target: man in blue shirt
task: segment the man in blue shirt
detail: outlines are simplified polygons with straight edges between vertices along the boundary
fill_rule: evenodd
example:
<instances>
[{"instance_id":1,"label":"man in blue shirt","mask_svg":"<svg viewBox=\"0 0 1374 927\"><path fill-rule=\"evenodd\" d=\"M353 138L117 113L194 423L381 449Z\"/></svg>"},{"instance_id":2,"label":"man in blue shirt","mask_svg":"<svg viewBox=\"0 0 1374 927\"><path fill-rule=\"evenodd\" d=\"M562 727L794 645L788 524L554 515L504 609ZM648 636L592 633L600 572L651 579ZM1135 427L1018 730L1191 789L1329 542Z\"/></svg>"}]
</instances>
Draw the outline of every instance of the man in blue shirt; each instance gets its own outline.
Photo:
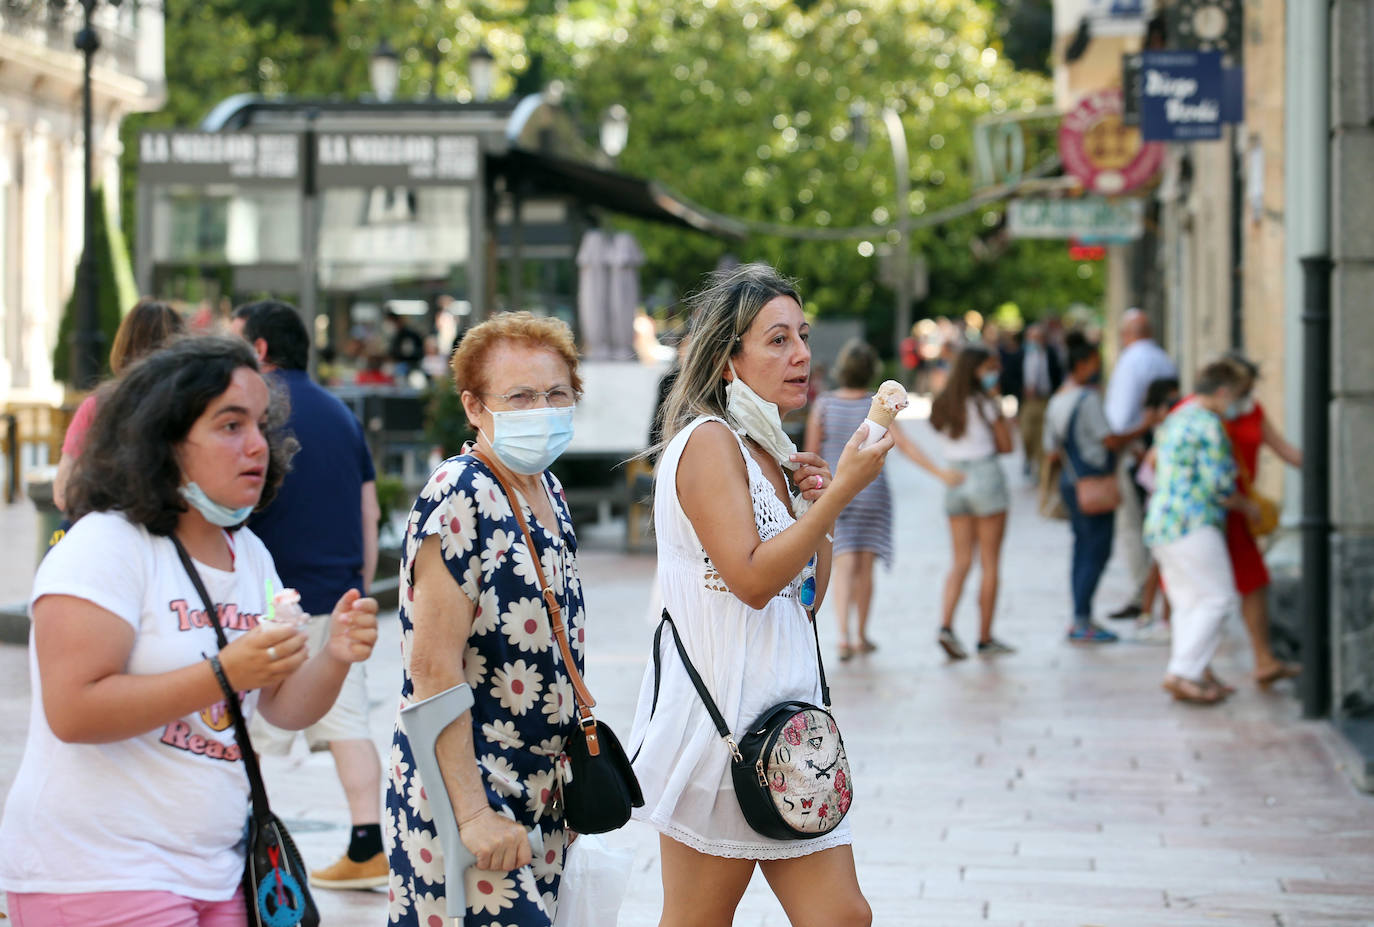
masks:
<instances>
[{"instance_id":1,"label":"man in blue shirt","mask_svg":"<svg viewBox=\"0 0 1374 927\"><path fill-rule=\"evenodd\" d=\"M270 381L290 395L289 425L301 446L273 503L250 520L249 527L267 545L283 583L300 593L300 606L310 618L311 649L324 645L332 604L350 587L366 594L376 568L379 512L374 469L361 424L341 401L313 382L308 374L309 334L296 308L270 299L237 308L230 325L253 346ZM304 733L312 750L330 748L349 806L353 832L347 854L333 865L310 873L311 884L327 888L368 888L386 884L388 871L380 829L381 762L367 727L368 702L363 662L352 667L333 709ZM252 735L256 748L266 752L288 753L295 733L278 730L255 716Z\"/></svg>"}]
</instances>

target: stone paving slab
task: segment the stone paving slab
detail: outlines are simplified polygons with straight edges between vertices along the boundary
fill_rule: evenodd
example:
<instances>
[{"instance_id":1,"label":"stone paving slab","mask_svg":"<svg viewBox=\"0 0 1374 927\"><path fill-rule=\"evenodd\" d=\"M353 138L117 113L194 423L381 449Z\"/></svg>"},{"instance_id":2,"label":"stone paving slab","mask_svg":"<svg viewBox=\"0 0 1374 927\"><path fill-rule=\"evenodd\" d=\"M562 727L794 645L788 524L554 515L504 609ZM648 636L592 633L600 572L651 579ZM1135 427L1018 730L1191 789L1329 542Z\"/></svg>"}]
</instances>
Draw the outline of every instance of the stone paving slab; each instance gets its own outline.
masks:
<instances>
[{"instance_id":1,"label":"stone paving slab","mask_svg":"<svg viewBox=\"0 0 1374 927\"><path fill-rule=\"evenodd\" d=\"M947 664L934 643L940 587L948 557L947 529L935 484L902 460L889 466L897 508L897 553L894 571L878 574L872 635L881 648L869 657L827 666L859 793L851 814L859 876L878 924L950 927L1319 927L1374 926L1374 800L1355 791L1337 767L1330 725L1303 721L1287 683L1266 694L1248 684L1248 651L1238 622L1231 623L1216 669L1242 691L1220 709L1201 709L1172 703L1158 688L1167 649L1133 642L1093 649L1066 644L1068 533L1066 525L1042 521L1011 459L1006 466L1017 487L1003 560L1004 578L997 631L1020 652L997 660ZM582 557L591 615L588 679L608 723L627 735L651 637L652 558L588 551ZM300 752L264 763L275 802L313 866L332 862L346 843L346 815L330 758ZM24 648L0 645L0 790L6 789L19 760L29 701ZM612 838L637 853L620 925L656 925L661 904L656 833L633 825ZM386 619L369 678L374 736L385 756L396 703L399 652L396 621ZM385 893L318 893L327 927L381 927L387 922ZM758 873L738 910L737 925L779 927L788 922ZM1107 612L1124 598L1123 577L1113 567L1098 597L1098 611ZM967 643L976 625L974 571L956 628ZM822 643L832 654L835 634L823 612Z\"/></svg>"}]
</instances>

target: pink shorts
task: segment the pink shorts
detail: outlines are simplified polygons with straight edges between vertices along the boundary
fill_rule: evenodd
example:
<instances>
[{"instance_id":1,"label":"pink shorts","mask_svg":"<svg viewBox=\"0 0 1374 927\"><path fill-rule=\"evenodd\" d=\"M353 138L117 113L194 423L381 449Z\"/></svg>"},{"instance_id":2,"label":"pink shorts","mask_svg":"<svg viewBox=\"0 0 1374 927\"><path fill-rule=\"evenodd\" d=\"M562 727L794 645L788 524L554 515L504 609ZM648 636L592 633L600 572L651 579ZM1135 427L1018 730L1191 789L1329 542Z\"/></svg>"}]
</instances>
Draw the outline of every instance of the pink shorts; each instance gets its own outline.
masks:
<instances>
[{"instance_id":1,"label":"pink shorts","mask_svg":"<svg viewBox=\"0 0 1374 927\"><path fill-rule=\"evenodd\" d=\"M241 888L229 900L216 902L196 900L168 892L150 891L125 891L82 893L8 893L8 915L15 927L242 927L248 920Z\"/></svg>"}]
</instances>

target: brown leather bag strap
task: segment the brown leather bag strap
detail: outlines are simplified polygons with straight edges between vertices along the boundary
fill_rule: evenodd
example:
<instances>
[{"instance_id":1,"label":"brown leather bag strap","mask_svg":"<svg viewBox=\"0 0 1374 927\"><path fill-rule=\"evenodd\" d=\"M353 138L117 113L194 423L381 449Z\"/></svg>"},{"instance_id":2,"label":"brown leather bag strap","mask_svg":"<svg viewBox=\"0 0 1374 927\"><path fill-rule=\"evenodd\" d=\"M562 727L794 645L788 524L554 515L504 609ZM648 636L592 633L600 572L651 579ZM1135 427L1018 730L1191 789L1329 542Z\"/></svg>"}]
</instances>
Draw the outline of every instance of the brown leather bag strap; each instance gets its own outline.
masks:
<instances>
[{"instance_id":1,"label":"brown leather bag strap","mask_svg":"<svg viewBox=\"0 0 1374 927\"><path fill-rule=\"evenodd\" d=\"M551 622L554 637L558 645L573 688L578 720L586 735L590 755L595 756L600 752L592 709L596 705L576 665L562 617L562 607L546 579L539 555L516 495L509 484L493 464L480 450L474 448L468 453L484 464L502 487L523 534L536 573Z\"/></svg>"}]
</instances>

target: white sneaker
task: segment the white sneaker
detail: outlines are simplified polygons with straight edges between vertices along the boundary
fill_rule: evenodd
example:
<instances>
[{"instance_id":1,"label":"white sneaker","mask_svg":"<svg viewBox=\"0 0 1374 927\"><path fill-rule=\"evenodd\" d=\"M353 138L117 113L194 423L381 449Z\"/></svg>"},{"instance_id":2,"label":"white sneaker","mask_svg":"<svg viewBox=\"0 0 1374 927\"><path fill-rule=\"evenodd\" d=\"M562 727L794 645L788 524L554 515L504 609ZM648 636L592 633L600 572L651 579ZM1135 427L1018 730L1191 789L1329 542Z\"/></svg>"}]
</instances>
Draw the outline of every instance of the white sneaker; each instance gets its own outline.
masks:
<instances>
[{"instance_id":1,"label":"white sneaker","mask_svg":"<svg viewBox=\"0 0 1374 927\"><path fill-rule=\"evenodd\" d=\"M1153 619L1143 623L1137 623L1131 639L1137 642L1156 645L1168 645L1171 641L1171 628L1169 624L1157 619Z\"/></svg>"}]
</instances>

